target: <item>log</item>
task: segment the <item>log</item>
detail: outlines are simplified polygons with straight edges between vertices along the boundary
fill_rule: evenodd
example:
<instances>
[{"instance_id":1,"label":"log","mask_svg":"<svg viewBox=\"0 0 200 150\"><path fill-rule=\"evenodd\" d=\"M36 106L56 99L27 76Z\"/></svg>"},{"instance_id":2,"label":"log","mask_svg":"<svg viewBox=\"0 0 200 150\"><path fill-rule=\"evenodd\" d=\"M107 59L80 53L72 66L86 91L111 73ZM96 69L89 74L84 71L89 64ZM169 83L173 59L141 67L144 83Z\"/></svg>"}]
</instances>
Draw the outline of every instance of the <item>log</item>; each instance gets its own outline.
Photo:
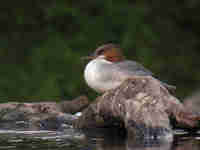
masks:
<instances>
[{"instance_id":1,"label":"log","mask_svg":"<svg viewBox=\"0 0 200 150\"><path fill-rule=\"evenodd\" d=\"M71 113L75 113L81 111L89 105L89 101L87 97L85 96L81 96L71 101L64 101L64 100L57 103L55 102L48 102L26 103L14 103L12 102L0 104L0 123L1 121L0 128L3 129L9 129L14 130L18 129L23 130L57 130L61 129L63 124L71 125L73 121L74 120L78 117L71 115Z\"/></svg>"},{"instance_id":2,"label":"log","mask_svg":"<svg viewBox=\"0 0 200 150\"><path fill-rule=\"evenodd\" d=\"M187 109L194 110L192 111L199 112L200 110L200 89L197 90L190 95L184 99L183 103L186 108L187 106Z\"/></svg>"},{"instance_id":3,"label":"log","mask_svg":"<svg viewBox=\"0 0 200 150\"><path fill-rule=\"evenodd\" d=\"M135 77L127 80L121 85L115 89L108 91L101 96L96 99L88 108L84 110L82 115L79 119L74 122L74 127L83 129L90 128L102 128L113 127L115 126L125 128L127 133L127 136L131 138L137 138L141 139L146 138L152 138L156 139L162 137L166 138L171 139L173 135L172 128L170 122L170 117L175 118L178 123L189 128L193 128L197 125L200 115L196 114L185 108L183 104L175 97L171 95L168 91L159 81L150 76L147 77Z\"/></svg>"}]
</instances>

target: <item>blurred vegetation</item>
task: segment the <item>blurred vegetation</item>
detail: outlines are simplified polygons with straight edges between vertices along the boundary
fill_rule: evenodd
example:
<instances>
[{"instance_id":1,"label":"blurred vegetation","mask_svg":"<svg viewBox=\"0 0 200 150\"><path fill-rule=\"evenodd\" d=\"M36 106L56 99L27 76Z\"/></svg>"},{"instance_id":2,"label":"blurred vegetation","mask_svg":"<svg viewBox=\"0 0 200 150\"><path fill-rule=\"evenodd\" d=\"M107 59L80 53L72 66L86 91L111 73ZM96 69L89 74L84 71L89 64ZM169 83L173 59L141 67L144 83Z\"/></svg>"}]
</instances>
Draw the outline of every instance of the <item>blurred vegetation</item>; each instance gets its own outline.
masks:
<instances>
[{"instance_id":1,"label":"blurred vegetation","mask_svg":"<svg viewBox=\"0 0 200 150\"><path fill-rule=\"evenodd\" d=\"M27 101L71 99L83 94L94 98L95 92L88 88L83 79L83 70L86 63L80 60L81 56L86 55L94 50L97 46L111 41L120 44L124 49L125 55L130 59L138 61L151 70L162 80L177 86L177 91L176 95L182 98L186 96L199 87L200 81L200 58L200 0L192 0L176 1L172 0L164 1L154 0L156 1L140 0L133 1L127 0L117 0L113 1L107 0L88 0L82 1L78 0L74 1L70 0L42 0L20 0L16 1L10 0L6 0L0 7L0 101Z\"/></svg>"}]
</instances>

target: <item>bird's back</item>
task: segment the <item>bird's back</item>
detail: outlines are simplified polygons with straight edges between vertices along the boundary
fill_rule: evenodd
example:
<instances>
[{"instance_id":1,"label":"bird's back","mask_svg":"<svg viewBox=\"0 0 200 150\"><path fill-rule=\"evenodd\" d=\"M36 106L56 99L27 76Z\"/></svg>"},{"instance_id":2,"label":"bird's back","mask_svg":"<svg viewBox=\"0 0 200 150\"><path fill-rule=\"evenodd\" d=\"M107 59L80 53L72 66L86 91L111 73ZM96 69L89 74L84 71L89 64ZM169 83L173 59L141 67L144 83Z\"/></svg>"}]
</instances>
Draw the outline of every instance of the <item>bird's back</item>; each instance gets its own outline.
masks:
<instances>
[{"instance_id":1,"label":"bird's back","mask_svg":"<svg viewBox=\"0 0 200 150\"><path fill-rule=\"evenodd\" d=\"M127 61L119 62L115 65L118 66L114 69L118 70L115 72L119 72L120 76L124 78L124 79L133 77L134 76L154 76L154 75L151 71L147 69L142 65L134 61L133 61L125 60ZM164 86L168 89L172 91L173 91L177 88L175 86L171 85L168 84L161 81L160 81L163 86Z\"/></svg>"},{"instance_id":2,"label":"bird's back","mask_svg":"<svg viewBox=\"0 0 200 150\"><path fill-rule=\"evenodd\" d=\"M123 72L127 74L127 75L131 75L146 76L153 76L153 73L144 67L142 67L144 66L134 61L130 61L126 60L125 61L116 63L116 67L117 65L116 69L120 72Z\"/></svg>"}]
</instances>

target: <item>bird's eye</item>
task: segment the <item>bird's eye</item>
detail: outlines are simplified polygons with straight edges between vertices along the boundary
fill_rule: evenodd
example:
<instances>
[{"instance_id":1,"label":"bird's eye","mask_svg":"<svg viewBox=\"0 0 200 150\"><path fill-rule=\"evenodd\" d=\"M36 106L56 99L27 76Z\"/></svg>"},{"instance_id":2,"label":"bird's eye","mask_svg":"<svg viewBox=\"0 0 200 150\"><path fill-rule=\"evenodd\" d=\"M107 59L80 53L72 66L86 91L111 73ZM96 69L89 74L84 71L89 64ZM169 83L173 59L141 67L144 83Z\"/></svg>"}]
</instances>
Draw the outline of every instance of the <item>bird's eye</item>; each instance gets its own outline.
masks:
<instances>
[{"instance_id":1,"label":"bird's eye","mask_svg":"<svg viewBox=\"0 0 200 150\"><path fill-rule=\"evenodd\" d=\"M104 52L104 50L102 49L98 51L97 50L97 55L102 55Z\"/></svg>"}]
</instances>

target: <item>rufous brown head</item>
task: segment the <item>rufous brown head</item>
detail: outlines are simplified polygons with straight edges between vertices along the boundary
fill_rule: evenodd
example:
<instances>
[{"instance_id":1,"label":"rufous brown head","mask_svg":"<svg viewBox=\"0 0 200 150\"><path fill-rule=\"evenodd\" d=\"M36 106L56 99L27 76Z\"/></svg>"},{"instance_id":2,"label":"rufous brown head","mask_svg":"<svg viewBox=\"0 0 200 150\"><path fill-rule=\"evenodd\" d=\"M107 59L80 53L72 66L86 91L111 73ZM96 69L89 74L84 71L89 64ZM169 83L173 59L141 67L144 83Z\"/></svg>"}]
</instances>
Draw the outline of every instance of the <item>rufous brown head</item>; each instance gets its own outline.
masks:
<instances>
[{"instance_id":1,"label":"rufous brown head","mask_svg":"<svg viewBox=\"0 0 200 150\"><path fill-rule=\"evenodd\" d=\"M109 44L105 44L97 48L93 54L87 57L84 58L89 59L102 58L112 62L118 62L124 60L124 57L121 51L121 49L118 45L110 43Z\"/></svg>"}]
</instances>

